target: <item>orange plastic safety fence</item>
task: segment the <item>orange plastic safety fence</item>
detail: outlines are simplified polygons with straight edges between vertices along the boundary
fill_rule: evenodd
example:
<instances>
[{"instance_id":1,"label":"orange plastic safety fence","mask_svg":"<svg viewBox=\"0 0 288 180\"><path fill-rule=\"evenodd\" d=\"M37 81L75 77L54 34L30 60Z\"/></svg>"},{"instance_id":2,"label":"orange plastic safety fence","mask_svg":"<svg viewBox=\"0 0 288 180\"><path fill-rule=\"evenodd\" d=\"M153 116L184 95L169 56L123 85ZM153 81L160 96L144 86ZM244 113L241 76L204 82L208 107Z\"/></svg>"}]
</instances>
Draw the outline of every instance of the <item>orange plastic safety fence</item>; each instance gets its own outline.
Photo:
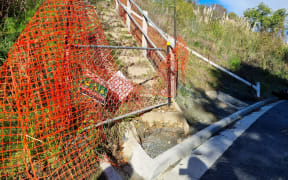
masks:
<instances>
[{"instance_id":1,"label":"orange plastic safety fence","mask_svg":"<svg viewBox=\"0 0 288 180\"><path fill-rule=\"evenodd\" d=\"M8 59L0 70L0 175L1 179L36 179L40 178L63 179L80 179L87 178L96 172L99 159L98 155L102 153L101 146L105 139L101 123L104 120L128 113L153 104L156 98L152 95L160 91L167 96L167 80L161 76L154 77L154 89L140 85L123 75L115 61L116 52L106 48L91 48L84 45L108 45L103 31L94 9L80 0L46 0L41 6L10 50ZM165 66L163 72L168 71Z\"/></svg>"},{"instance_id":2,"label":"orange plastic safety fence","mask_svg":"<svg viewBox=\"0 0 288 180\"><path fill-rule=\"evenodd\" d=\"M123 7L122 6L118 6L118 12L121 17L122 17L124 22L126 22L126 13Z\"/></svg>"},{"instance_id":3,"label":"orange plastic safety fence","mask_svg":"<svg viewBox=\"0 0 288 180\"><path fill-rule=\"evenodd\" d=\"M120 0L120 2L126 6L127 6L127 0Z\"/></svg>"},{"instance_id":4,"label":"orange plastic safety fence","mask_svg":"<svg viewBox=\"0 0 288 180\"><path fill-rule=\"evenodd\" d=\"M150 26L148 26L148 34L149 36L153 41L156 46L156 47L166 49L167 45L167 42L154 27Z\"/></svg>"},{"instance_id":5,"label":"orange plastic safety fence","mask_svg":"<svg viewBox=\"0 0 288 180\"><path fill-rule=\"evenodd\" d=\"M136 22L135 24L132 20L130 23L130 30L132 34L133 36L134 34L134 37L139 44L142 44L142 33L138 27L137 28ZM133 17L140 26L142 26L142 20L137 17L134 15L132 15Z\"/></svg>"},{"instance_id":6,"label":"orange plastic safety fence","mask_svg":"<svg viewBox=\"0 0 288 180\"><path fill-rule=\"evenodd\" d=\"M188 50L184 47L186 47L186 43L181 37L177 37L178 40L175 48L170 52L174 55L169 54L168 57L164 52L160 52L152 51L148 51L147 56L152 60L154 65L156 65L157 69L155 76L156 82L159 82L154 84L155 89L154 93L158 95L173 97L176 95L177 81L177 76L181 75L180 76L181 81L185 81L185 68L188 61ZM161 48L166 49L167 47L167 43L166 39L162 36L158 30L153 27L150 23L147 23L147 34L157 48ZM130 3L131 7L131 14L136 21L141 27L144 32L145 30L144 21L146 21L140 13L137 7L132 3ZM142 43L145 37L144 37L142 32L135 24L131 18L130 23L130 30L132 34L139 44L143 45ZM127 18L127 13L121 5L119 5L119 14L122 18L125 23ZM171 94L168 94L167 89L161 89L160 87L168 86L167 85L170 80L171 85ZM120 2L127 8L128 0L121 0ZM147 47L153 48L152 44L147 40ZM168 70L170 66L170 79L168 77ZM180 71L178 68L178 64L180 64ZM170 63L167 62L169 58ZM142 17L141 19L138 17Z\"/></svg>"},{"instance_id":7,"label":"orange plastic safety fence","mask_svg":"<svg viewBox=\"0 0 288 180\"><path fill-rule=\"evenodd\" d=\"M180 37L177 37L177 42L174 54L178 60L176 61L180 60L178 64L180 67L178 69L178 81L185 82L185 72L187 71L188 63L187 65L189 58L189 52L187 48L186 42Z\"/></svg>"},{"instance_id":8,"label":"orange plastic safety fence","mask_svg":"<svg viewBox=\"0 0 288 180\"><path fill-rule=\"evenodd\" d=\"M141 14L141 13L137 7L135 6L136 5L130 2L131 10L134 10L132 11L139 15ZM133 12L132 14L134 14ZM128 1L127 2L128 4Z\"/></svg>"}]
</instances>

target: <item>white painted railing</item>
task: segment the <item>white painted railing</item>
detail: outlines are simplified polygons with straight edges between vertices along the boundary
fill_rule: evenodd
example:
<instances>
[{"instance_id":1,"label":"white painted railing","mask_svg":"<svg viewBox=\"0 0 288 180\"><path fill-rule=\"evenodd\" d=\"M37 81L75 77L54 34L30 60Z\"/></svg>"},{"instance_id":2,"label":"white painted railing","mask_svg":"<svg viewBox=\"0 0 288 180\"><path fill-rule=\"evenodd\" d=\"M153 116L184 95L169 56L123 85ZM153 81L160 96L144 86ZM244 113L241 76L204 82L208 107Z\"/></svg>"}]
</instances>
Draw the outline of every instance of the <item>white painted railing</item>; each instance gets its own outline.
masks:
<instances>
[{"instance_id":1,"label":"white painted railing","mask_svg":"<svg viewBox=\"0 0 288 180\"><path fill-rule=\"evenodd\" d=\"M187 47L184 47L193 54L197 56L199 58L205 61L216 68L227 74L236 79L249 86L253 88L256 92L257 97L260 97L261 96L260 91L261 89L260 82L257 82L255 86L253 83L252 83L233 73L226 69L222 67L210 60L204 57L195 51L194 51L191 49Z\"/></svg>"},{"instance_id":2,"label":"white painted railing","mask_svg":"<svg viewBox=\"0 0 288 180\"><path fill-rule=\"evenodd\" d=\"M155 42L155 39L151 39L148 34L148 26L149 26L147 18L146 19L148 13L144 11L140 10L143 14L142 18L138 18L142 21L142 26L138 23L132 15L133 14L138 14L127 7L131 7L130 1L128 0L127 1L127 6L123 5L120 0L115 0L116 4L117 11L119 12L119 7L121 6L125 12L127 16L126 15L126 23L128 23L133 22L140 31L141 31L142 35L141 42L142 40L142 46L147 48L148 44L152 46L153 48L157 48L157 47L153 41L154 40ZM168 89L167 88L168 94L168 105L170 105L171 101L171 97L175 97L177 92L177 78L175 73L171 73L176 71L174 65L173 67L173 63L170 62L170 58L165 57L160 51L156 51L158 57L159 57L160 61L166 62L167 61L168 66L169 66L167 70L163 69L160 68L158 72L164 74L162 73L167 73ZM158 62L154 61L153 57L151 62L156 66L153 66L158 68L162 65ZM167 45L167 52L165 53L169 53L170 46ZM129 22L128 20L127 22L127 18L130 18ZM131 24L129 24L128 28L129 26L130 28Z\"/></svg>"},{"instance_id":3,"label":"white painted railing","mask_svg":"<svg viewBox=\"0 0 288 180\"><path fill-rule=\"evenodd\" d=\"M152 46L153 48L157 48L155 44L153 42L149 37L147 34L148 28L144 29L140 26L132 15L133 14L137 14L137 13L131 10L129 11L131 12L128 11L126 6L122 4L119 0L115 0L116 2L116 7L118 11L119 5L124 9L124 10L129 18L130 19L134 22L137 27L141 32L144 37L145 37L144 39L148 41ZM161 52L157 51L157 52L160 58L161 57L164 61L165 59L165 58ZM145 21L145 18L141 17L139 18L144 21ZM130 28L130 25L129 26Z\"/></svg>"},{"instance_id":4,"label":"white painted railing","mask_svg":"<svg viewBox=\"0 0 288 180\"><path fill-rule=\"evenodd\" d=\"M140 28L140 29L145 37L144 39L150 40L152 42L148 37L147 34L147 24L151 26L158 31L158 32L162 37L164 39L171 44L172 47L175 47L174 43L174 38L173 38L165 33L148 17L147 12L141 9L137 3L136 3L132 0L128 0L127 3L127 7L122 4L121 5L127 13L127 17L128 16L132 14L136 16L138 18L147 23L146 26L144 24L145 29ZM261 86L259 81L255 84L252 83L224 68L205 57L193 50L188 47L183 45L184 49L185 48L190 52L202 60L208 63L214 67L236 79L245 84L253 88L256 92L257 97L261 97ZM131 4L129 3L132 3L138 10L141 14L142 16L135 12L131 9ZM120 2L119 0L115 0L116 2L116 8L118 8ZM160 58L164 56L159 52ZM145 47L145 42L141 44ZM126 20L128 21L126 23L130 22L130 20ZM128 27L130 27L130 23L129 25L127 24ZM155 47L153 48L158 48L153 44ZM129 19L130 18L125 18L128 19Z\"/></svg>"}]
</instances>

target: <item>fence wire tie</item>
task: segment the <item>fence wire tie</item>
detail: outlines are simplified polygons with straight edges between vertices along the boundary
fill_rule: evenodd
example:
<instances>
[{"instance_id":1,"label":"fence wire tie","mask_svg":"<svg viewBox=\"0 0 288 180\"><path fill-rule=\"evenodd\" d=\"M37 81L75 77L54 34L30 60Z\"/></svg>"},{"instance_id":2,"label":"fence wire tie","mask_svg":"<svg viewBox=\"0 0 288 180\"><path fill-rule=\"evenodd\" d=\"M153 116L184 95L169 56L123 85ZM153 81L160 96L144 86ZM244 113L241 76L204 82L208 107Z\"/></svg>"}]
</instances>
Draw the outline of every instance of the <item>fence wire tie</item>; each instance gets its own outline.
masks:
<instances>
[{"instance_id":1,"label":"fence wire tie","mask_svg":"<svg viewBox=\"0 0 288 180\"><path fill-rule=\"evenodd\" d=\"M36 141L43 143L43 141L35 138L31 136L27 135L25 136L29 138L30 138Z\"/></svg>"}]
</instances>

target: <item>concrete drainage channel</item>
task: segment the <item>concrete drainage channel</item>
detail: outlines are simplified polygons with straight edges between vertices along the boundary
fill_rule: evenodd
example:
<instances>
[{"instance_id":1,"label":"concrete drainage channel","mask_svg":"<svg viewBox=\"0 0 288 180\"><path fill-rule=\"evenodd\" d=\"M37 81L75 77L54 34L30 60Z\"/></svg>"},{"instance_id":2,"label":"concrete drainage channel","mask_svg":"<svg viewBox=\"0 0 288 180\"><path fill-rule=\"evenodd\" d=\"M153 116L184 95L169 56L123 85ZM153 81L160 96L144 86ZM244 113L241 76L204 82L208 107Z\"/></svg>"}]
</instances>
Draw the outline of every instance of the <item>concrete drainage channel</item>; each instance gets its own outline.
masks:
<instances>
[{"instance_id":1,"label":"concrete drainage channel","mask_svg":"<svg viewBox=\"0 0 288 180\"><path fill-rule=\"evenodd\" d=\"M138 138L133 130L129 130L125 135L126 140L123 145L123 156L127 159L130 166L133 172L130 178L133 179L156 179L163 173L178 163L182 159L191 154L193 150L202 144L218 132L228 126L234 123L248 114L259 109L263 106L267 104L271 103L277 100L277 98L271 98L254 104L236 112L229 116L209 126L195 134L187 138L180 143L172 147L166 151L162 153L153 159L149 156L138 142L137 139ZM111 176L111 174L106 176L110 179L121 179L120 176Z\"/></svg>"}]
</instances>

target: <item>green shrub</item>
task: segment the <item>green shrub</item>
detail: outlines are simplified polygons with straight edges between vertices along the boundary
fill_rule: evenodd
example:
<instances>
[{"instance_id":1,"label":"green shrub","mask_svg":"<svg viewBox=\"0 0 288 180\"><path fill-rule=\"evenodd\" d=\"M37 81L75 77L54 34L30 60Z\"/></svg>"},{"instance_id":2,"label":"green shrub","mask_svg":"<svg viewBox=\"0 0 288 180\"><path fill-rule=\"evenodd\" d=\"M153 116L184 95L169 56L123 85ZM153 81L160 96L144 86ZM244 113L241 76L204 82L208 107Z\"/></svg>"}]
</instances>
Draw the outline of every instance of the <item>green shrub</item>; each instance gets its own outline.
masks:
<instances>
[{"instance_id":1,"label":"green shrub","mask_svg":"<svg viewBox=\"0 0 288 180\"><path fill-rule=\"evenodd\" d=\"M241 65L241 60L239 56L236 55L234 56L229 59L229 63L230 67L233 71L236 71L240 69Z\"/></svg>"},{"instance_id":2,"label":"green shrub","mask_svg":"<svg viewBox=\"0 0 288 180\"><path fill-rule=\"evenodd\" d=\"M7 59L9 50L16 40L22 31L23 31L27 24L33 16L38 8L39 8L43 1L44 0L33 1L35 0L24 0L23 2L16 4L18 2L16 1L10 4L11 6L12 7L8 8L7 17L4 18L0 20L0 65L1 67L6 59Z\"/></svg>"},{"instance_id":3,"label":"green shrub","mask_svg":"<svg viewBox=\"0 0 288 180\"><path fill-rule=\"evenodd\" d=\"M194 43L194 47L200 47L201 46L200 42L196 41Z\"/></svg>"},{"instance_id":4,"label":"green shrub","mask_svg":"<svg viewBox=\"0 0 288 180\"><path fill-rule=\"evenodd\" d=\"M233 12L230 12L228 15L229 19L238 20L239 18L237 14Z\"/></svg>"},{"instance_id":5,"label":"green shrub","mask_svg":"<svg viewBox=\"0 0 288 180\"><path fill-rule=\"evenodd\" d=\"M286 47L284 48L282 54L283 52L282 57L283 61L287 63L288 63L288 47Z\"/></svg>"}]
</instances>

